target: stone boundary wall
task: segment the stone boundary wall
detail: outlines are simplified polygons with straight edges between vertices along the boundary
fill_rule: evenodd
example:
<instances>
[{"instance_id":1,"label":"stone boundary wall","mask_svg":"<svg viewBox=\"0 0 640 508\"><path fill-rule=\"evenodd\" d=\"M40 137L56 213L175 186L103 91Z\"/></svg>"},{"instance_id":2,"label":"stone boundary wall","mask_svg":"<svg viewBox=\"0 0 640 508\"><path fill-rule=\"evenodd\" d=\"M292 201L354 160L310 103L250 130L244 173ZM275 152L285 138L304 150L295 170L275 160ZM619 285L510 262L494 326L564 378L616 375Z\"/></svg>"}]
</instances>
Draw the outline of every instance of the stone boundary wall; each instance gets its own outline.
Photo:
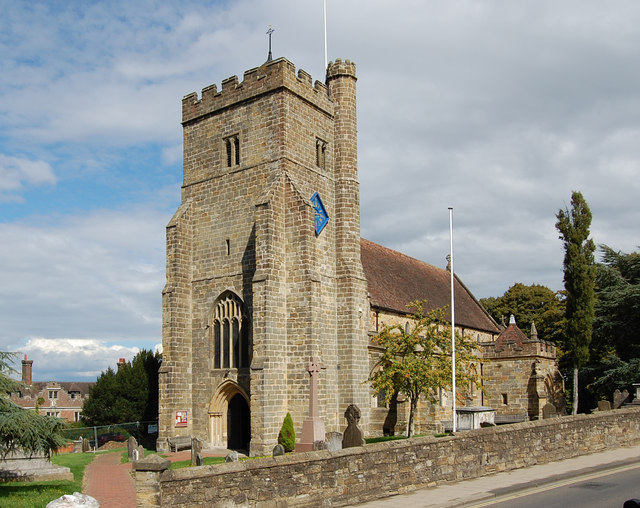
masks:
<instances>
[{"instance_id":1,"label":"stone boundary wall","mask_svg":"<svg viewBox=\"0 0 640 508\"><path fill-rule=\"evenodd\" d=\"M151 474L145 471L143 461L136 463L138 506L188 507L235 506L340 506L362 502L445 482L477 477L497 472L515 469L618 447L640 444L640 408L625 408L620 410L550 419L474 430L443 438L428 437L380 443L333 452L321 451L303 453L210 466L197 467Z\"/></svg>"}]
</instances>

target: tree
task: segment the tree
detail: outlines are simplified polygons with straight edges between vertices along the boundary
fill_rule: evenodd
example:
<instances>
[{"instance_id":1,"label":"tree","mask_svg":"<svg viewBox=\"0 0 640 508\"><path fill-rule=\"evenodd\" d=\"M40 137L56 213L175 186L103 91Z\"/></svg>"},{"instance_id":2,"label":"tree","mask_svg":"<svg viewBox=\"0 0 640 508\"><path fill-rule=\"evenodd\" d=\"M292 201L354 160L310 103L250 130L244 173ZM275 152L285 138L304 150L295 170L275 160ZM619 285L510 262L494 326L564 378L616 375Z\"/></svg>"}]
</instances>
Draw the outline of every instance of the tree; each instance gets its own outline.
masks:
<instances>
[{"instance_id":1,"label":"tree","mask_svg":"<svg viewBox=\"0 0 640 508\"><path fill-rule=\"evenodd\" d=\"M600 347L610 353L614 351L620 359L627 361L633 358L640 358L640 290L640 254L636 252L629 254L616 251L605 245L598 246L602 252L602 262L597 265L596 287L595 291L596 299L594 330L594 342Z\"/></svg>"},{"instance_id":2,"label":"tree","mask_svg":"<svg viewBox=\"0 0 640 508\"><path fill-rule=\"evenodd\" d=\"M89 425L103 425L139 421L151 421L158 418L158 372L161 360L160 354L145 350L141 350L132 360L119 366L117 372L110 368L99 376L95 384L89 390L89 396L83 405L82 414L83 421Z\"/></svg>"},{"instance_id":3,"label":"tree","mask_svg":"<svg viewBox=\"0 0 640 508\"><path fill-rule=\"evenodd\" d=\"M564 351L573 368L573 415L577 414L578 406L578 370L589 360L589 348L592 336L594 313L594 291L596 272L594 261L595 244L589 237L592 217L589 207L580 192L573 191L571 202L571 210L558 210L556 226L565 249L564 264L564 281L566 293L564 328Z\"/></svg>"},{"instance_id":4,"label":"tree","mask_svg":"<svg viewBox=\"0 0 640 508\"><path fill-rule=\"evenodd\" d=\"M378 367L369 379L376 393L384 393L388 404L395 393L402 392L410 399L410 410L407 434L410 438L414 433L414 417L420 395L435 403L437 388L451 388L452 382L451 325L445 321L443 308L423 314L424 301L417 301L408 305L416 311L408 317L410 321L407 327L397 324L384 326L373 340L384 348ZM474 346L473 340L456 332L456 385L467 387L470 382L479 383L479 376L470 370L471 362L479 360L473 352Z\"/></svg>"},{"instance_id":5,"label":"tree","mask_svg":"<svg viewBox=\"0 0 640 508\"><path fill-rule=\"evenodd\" d=\"M278 443L282 445L286 453L294 451L295 447L295 442L296 436L293 421L289 412L284 419L278 438Z\"/></svg>"},{"instance_id":6,"label":"tree","mask_svg":"<svg viewBox=\"0 0 640 508\"><path fill-rule=\"evenodd\" d=\"M51 451L63 446L66 442L63 432L66 427L65 422L58 418L38 414L33 411L27 410L16 405L9 399L8 394L20 388L21 384L10 378L9 374L13 371L9 364L15 357L15 353L0 352L0 458L14 451L21 451L29 455L36 454L43 454L48 457Z\"/></svg>"},{"instance_id":7,"label":"tree","mask_svg":"<svg viewBox=\"0 0 640 508\"><path fill-rule=\"evenodd\" d=\"M516 283L507 290L502 297L493 297L481 299L480 302L496 321L500 322L503 317L507 317L513 314L521 330L526 334L530 334L531 324L535 323L539 338L545 340L556 342L562 338L562 323L564 315L564 295L559 292L555 292L545 286L537 284L527 285L520 283Z\"/></svg>"}]
</instances>

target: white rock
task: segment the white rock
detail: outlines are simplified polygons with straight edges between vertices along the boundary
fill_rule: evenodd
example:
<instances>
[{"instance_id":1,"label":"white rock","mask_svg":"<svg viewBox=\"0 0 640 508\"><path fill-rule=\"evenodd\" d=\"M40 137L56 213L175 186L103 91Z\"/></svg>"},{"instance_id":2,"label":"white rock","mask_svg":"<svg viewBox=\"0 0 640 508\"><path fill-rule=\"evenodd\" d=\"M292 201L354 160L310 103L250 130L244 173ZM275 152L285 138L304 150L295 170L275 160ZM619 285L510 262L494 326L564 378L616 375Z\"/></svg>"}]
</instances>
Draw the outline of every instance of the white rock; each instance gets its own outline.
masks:
<instances>
[{"instance_id":1,"label":"white rock","mask_svg":"<svg viewBox=\"0 0 640 508\"><path fill-rule=\"evenodd\" d=\"M77 492L71 495L65 495L48 503L45 508L99 508L100 505L96 499L90 496Z\"/></svg>"}]
</instances>

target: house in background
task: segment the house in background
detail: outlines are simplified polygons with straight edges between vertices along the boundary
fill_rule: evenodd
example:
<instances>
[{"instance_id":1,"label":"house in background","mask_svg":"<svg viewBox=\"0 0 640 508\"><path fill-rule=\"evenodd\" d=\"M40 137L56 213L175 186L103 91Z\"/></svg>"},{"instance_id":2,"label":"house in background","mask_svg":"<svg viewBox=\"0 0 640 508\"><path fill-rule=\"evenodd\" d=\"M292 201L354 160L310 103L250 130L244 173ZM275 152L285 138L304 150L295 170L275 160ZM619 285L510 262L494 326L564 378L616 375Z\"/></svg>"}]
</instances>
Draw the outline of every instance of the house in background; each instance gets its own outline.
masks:
<instances>
[{"instance_id":1,"label":"house in background","mask_svg":"<svg viewBox=\"0 0 640 508\"><path fill-rule=\"evenodd\" d=\"M88 397L89 387L95 383L89 382L60 382L56 381L40 382L32 382L33 360L28 360L26 354L22 362L22 382L24 386L11 394L11 401L26 409L37 410L39 414L58 417L70 422L76 422L80 420L83 404Z\"/></svg>"}]
</instances>

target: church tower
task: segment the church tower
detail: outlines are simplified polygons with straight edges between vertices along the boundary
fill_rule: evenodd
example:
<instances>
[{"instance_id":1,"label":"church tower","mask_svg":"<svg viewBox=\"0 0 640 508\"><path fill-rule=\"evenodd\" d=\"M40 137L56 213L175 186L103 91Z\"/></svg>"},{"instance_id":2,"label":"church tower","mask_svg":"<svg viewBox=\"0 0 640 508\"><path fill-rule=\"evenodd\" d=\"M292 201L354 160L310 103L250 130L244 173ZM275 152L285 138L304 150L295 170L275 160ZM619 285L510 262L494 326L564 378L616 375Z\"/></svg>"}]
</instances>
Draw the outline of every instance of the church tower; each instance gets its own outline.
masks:
<instances>
[{"instance_id":1,"label":"church tower","mask_svg":"<svg viewBox=\"0 0 640 508\"><path fill-rule=\"evenodd\" d=\"M182 123L184 131L184 176L181 205L167 227L167 283L163 292L163 362L160 373L159 449L167 449L167 438L186 434L200 438L206 445L250 450L251 455L270 453L286 414L290 411L298 434L308 411L309 376L305 368L311 357L319 358L322 369L318 377L318 409L327 431L339 431L344 425L343 412L353 402L361 408L366 425L369 405L367 338L368 297L360 256L359 189L357 174L356 90L355 64L339 60L328 65L326 83L312 82L311 76L282 57L246 72L241 83L235 76L224 80L219 91L215 84L182 99Z\"/></svg>"}]
</instances>

